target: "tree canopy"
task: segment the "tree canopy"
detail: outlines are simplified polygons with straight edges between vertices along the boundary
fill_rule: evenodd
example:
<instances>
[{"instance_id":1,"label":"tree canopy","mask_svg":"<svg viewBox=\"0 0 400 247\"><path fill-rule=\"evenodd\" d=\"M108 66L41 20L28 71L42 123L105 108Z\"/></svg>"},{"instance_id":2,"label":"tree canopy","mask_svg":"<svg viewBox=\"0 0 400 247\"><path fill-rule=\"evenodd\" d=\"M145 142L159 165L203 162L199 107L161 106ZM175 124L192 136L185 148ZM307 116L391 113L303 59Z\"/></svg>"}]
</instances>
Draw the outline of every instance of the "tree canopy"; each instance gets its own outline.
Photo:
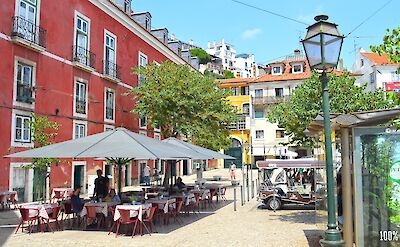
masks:
<instances>
[{"instance_id":1,"label":"tree canopy","mask_svg":"<svg viewBox=\"0 0 400 247\"><path fill-rule=\"evenodd\" d=\"M198 57L200 60L200 64L206 64L211 61L212 57L204 50L200 48L194 48L190 50L191 52L191 56L196 57Z\"/></svg>"},{"instance_id":2,"label":"tree canopy","mask_svg":"<svg viewBox=\"0 0 400 247\"><path fill-rule=\"evenodd\" d=\"M386 33L383 38L383 43L377 46L371 46L371 51L376 52L380 55L385 54L387 54L389 60L395 63L400 63L400 26L391 31L387 28Z\"/></svg>"},{"instance_id":3,"label":"tree canopy","mask_svg":"<svg viewBox=\"0 0 400 247\"><path fill-rule=\"evenodd\" d=\"M289 101L281 103L272 108L267 114L268 122L277 123L280 127L285 128L285 132L292 137L292 143L300 145L305 145L310 144L309 139L303 132L322 110L322 103L321 84L319 78L319 74L313 73L311 77L302 84L295 88ZM332 113L346 113L379 109L384 109L389 107L388 103L384 98L384 92L381 90L370 92L364 92L365 86L359 87L354 84L355 79L346 74L338 75L332 74L328 74L329 81L330 109Z\"/></svg>"},{"instance_id":4,"label":"tree canopy","mask_svg":"<svg viewBox=\"0 0 400 247\"><path fill-rule=\"evenodd\" d=\"M158 66L154 64L143 67L134 67L133 73L143 76L147 79L128 92L136 103L136 108L131 111L147 118L148 124L154 127L160 128L163 138L182 136L198 145L215 150L226 148L230 145L228 125L235 120L236 116L232 107L227 100L227 93L218 89L219 84L212 79L205 77L200 73L192 70L186 65L178 65L167 61Z\"/></svg>"}]
</instances>

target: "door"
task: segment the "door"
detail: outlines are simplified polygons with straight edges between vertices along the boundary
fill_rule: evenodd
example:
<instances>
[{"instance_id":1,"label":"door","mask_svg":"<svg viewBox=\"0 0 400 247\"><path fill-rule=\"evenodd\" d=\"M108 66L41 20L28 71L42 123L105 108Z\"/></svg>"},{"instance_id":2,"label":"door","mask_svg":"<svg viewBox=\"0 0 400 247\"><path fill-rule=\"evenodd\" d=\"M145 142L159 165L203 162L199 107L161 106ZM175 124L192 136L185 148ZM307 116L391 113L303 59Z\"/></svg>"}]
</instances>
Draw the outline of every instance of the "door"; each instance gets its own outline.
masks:
<instances>
[{"instance_id":1,"label":"door","mask_svg":"<svg viewBox=\"0 0 400 247\"><path fill-rule=\"evenodd\" d=\"M23 38L33 42L35 42L36 20L36 7L24 1L20 0L19 3L18 13L18 17L19 17L17 25L18 25L18 32Z\"/></svg>"},{"instance_id":2,"label":"door","mask_svg":"<svg viewBox=\"0 0 400 247\"><path fill-rule=\"evenodd\" d=\"M183 160L183 175L189 175L188 170L188 160Z\"/></svg>"},{"instance_id":3,"label":"door","mask_svg":"<svg viewBox=\"0 0 400 247\"><path fill-rule=\"evenodd\" d=\"M229 168L232 161L236 166L237 168L241 168L242 166L242 148L240 147L232 147L227 150L224 151L224 153L228 155L237 158L234 160L224 160L224 168Z\"/></svg>"},{"instance_id":4,"label":"door","mask_svg":"<svg viewBox=\"0 0 400 247\"><path fill-rule=\"evenodd\" d=\"M43 198L43 191L45 188L45 181L43 172L40 171L36 169L34 169L33 186L33 201L37 201Z\"/></svg>"},{"instance_id":5,"label":"door","mask_svg":"<svg viewBox=\"0 0 400 247\"><path fill-rule=\"evenodd\" d=\"M19 202L25 202L25 192L29 192L26 190L26 186L27 187L25 182L27 177L27 169L19 167L13 167L12 170L12 182L11 189L12 191L16 191L18 194Z\"/></svg>"},{"instance_id":6,"label":"door","mask_svg":"<svg viewBox=\"0 0 400 247\"><path fill-rule=\"evenodd\" d=\"M86 192L85 175L85 165L81 164L83 165L78 164L80 165L74 165L74 172L73 176L74 182L73 184L74 188L79 187L80 185L82 193Z\"/></svg>"}]
</instances>

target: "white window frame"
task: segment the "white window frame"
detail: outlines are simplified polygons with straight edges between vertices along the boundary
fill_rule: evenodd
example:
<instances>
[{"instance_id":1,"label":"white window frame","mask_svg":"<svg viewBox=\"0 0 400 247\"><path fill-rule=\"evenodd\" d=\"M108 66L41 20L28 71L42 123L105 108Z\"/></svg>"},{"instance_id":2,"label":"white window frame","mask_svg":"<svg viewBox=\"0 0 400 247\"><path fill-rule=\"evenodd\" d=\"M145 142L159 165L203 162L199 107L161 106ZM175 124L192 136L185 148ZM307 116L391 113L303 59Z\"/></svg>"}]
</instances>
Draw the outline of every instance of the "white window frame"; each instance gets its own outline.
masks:
<instances>
[{"instance_id":1,"label":"white window frame","mask_svg":"<svg viewBox=\"0 0 400 247\"><path fill-rule=\"evenodd\" d=\"M21 147L32 148L34 147L34 143L32 140L32 129L30 128L31 131L30 136L30 142L24 142L18 141L15 139L16 125L16 118L17 116L30 117L32 122L34 120L31 117L32 112L28 112L14 109L12 113L12 127L10 133L11 131L11 146L14 147Z\"/></svg>"},{"instance_id":2,"label":"white window frame","mask_svg":"<svg viewBox=\"0 0 400 247\"><path fill-rule=\"evenodd\" d=\"M144 53L140 51L138 53L138 67L145 66L149 65L148 64L148 56ZM144 57L146 60L146 64L144 65L141 64L141 57ZM139 73L138 78L138 84L146 78L141 79L142 77Z\"/></svg>"},{"instance_id":3,"label":"white window frame","mask_svg":"<svg viewBox=\"0 0 400 247\"><path fill-rule=\"evenodd\" d=\"M36 0L36 11L35 15L36 13L35 22L36 22L35 24L36 26L40 26L40 10L41 0ZM19 16L19 3L22 1L20 0L16 0L15 3L15 16ZM31 2L28 0L21 0L24 2Z\"/></svg>"},{"instance_id":4,"label":"white window frame","mask_svg":"<svg viewBox=\"0 0 400 247\"><path fill-rule=\"evenodd\" d=\"M116 105L115 106L116 99L116 95L115 90L114 90L110 88L105 88L104 93L104 121L110 123L115 123L115 119ZM107 95L109 92L113 93L114 97L113 98L113 119L108 119L106 116L107 99Z\"/></svg>"},{"instance_id":5,"label":"white window frame","mask_svg":"<svg viewBox=\"0 0 400 247\"><path fill-rule=\"evenodd\" d=\"M278 139L284 139L285 137L285 130L283 129L276 129L275 132L275 138ZM279 131L283 132L283 137L277 137L276 133L277 135L277 131Z\"/></svg>"},{"instance_id":6,"label":"white window frame","mask_svg":"<svg viewBox=\"0 0 400 247\"><path fill-rule=\"evenodd\" d=\"M90 18L89 18L81 13L75 10L74 13L74 26L73 30L74 32L74 36L73 43L75 47L76 45L77 27L77 23L78 17L86 21L87 21L88 26L87 29L88 29L87 36L87 48L86 46L87 51L90 51L90 41L91 27Z\"/></svg>"},{"instance_id":7,"label":"white window frame","mask_svg":"<svg viewBox=\"0 0 400 247\"><path fill-rule=\"evenodd\" d=\"M141 118L142 118L139 114L139 118L138 121L139 119L139 124L138 124L141 130L142 129L147 129L147 117L145 116L144 115L145 121L146 124L144 125L141 124Z\"/></svg>"},{"instance_id":8,"label":"white window frame","mask_svg":"<svg viewBox=\"0 0 400 247\"><path fill-rule=\"evenodd\" d=\"M282 73L283 68L282 67L281 65L275 65L274 67L273 65L271 71L272 75L281 75ZM274 73L274 68L279 68L280 70L280 72L279 73L275 72Z\"/></svg>"},{"instance_id":9,"label":"white window frame","mask_svg":"<svg viewBox=\"0 0 400 247\"><path fill-rule=\"evenodd\" d=\"M31 103L28 103L17 101L17 81L18 67L18 63L22 63L27 65L32 66L32 85L30 86L35 87L36 85L36 63L26 59L19 57L16 56L14 60L14 76L13 95L13 105L26 108L33 109L35 108L35 101L30 104ZM36 94L34 90L32 93L32 98L35 99Z\"/></svg>"},{"instance_id":10,"label":"white window frame","mask_svg":"<svg viewBox=\"0 0 400 247\"><path fill-rule=\"evenodd\" d=\"M115 126L113 125L105 124L104 127L104 132L107 131L114 130L115 128Z\"/></svg>"},{"instance_id":11,"label":"white window frame","mask_svg":"<svg viewBox=\"0 0 400 247\"><path fill-rule=\"evenodd\" d=\"M154 139L159 140L161 140L161 134L159 133L154 133ZM156 137L157 137L157 138L156 139Z\"/></svg>"},{"instance_id":12,"label":"white window frame","mask_svg":"<svg viewBox=\"0 0 400 247\"><path fill-rule=\"evenodd\" d=\"M240 92L238 91L240 91L239 88L240 87L232 87L232 96L239 96L240 94Z\"/></svg>"},{"instance_id":13,"label":"white window frame","mask_svg":"<svg viewBox=\"0 0 400 247\"><path fill-rule=\"evenodd\" d=\"M255 130L255 138L258 139L264 139L265 138L265 134L264 130ZM257 137L257 132L262 133L262 137Z\"/></svg>"},{"instance_id":14,"label":"white window frame","mask_svg":"<svg viewBox=\"0 0 400 247\"><path fill-rule=\"evenodd\" d=\"M74 83L73 102L73 116L79 117L82 118L87 118L88 114L88 103L89 105L88 98L88 88L89 84L88 81L78 77L74 77ZM76 112L76 96L77 98L76 91L77 83L86 84L85 101L86 101L85 108L85 114L80 113Z\"/></svg>"},{"instance_id":15,"label":"white window frame","mask_svg":"<svg viewBox=\"0 0 400 247\"><path fill-rule=\"evenodd\" d=\"M262 89L255 89L254 92L254 97L258 98L262 98L264 95L264 90ZM257 95L257 92L261 92L261 95Z\"/></svg>"},{"instance_id":16,"label":"white window frame","mask_svg":"<svg viewBox=\"0 0 400 247\"><path fill-rule=\"evenodd\" d=\"M76 120L74 120L73 123L73 130L72 139L76 139L75 136L75 125L79 124L80 125L84 125L85 127L85 132L83 137L87 136L88 130L88 125L86 121Z\"/></svg>"},{"instance_id":17,"label":"white window frame","mask_svg":"<svg viewBox=\"0 0 400 247\"><path fill-rule=\"evenodd\" d=\"M303 73L303 65L300 63L296 63L292 65L292 73L295 74ZM295 66L300 66L300 71L295 72L294 70Z\"/></svg>"},{"instance_id":18,"label":"white window frame","mask_svg":"<svg viewBox=\"0 0 400 247\"><path fill-rule=\"evenodd\" d=\"M114 43L115 45L114 50L115 54L114 55L114 62L116 66L117 64L117 36L111 32L106 29L104 29L104 45L103 60L106 61L106 52L107 48L106 41L107 36L108 36L114 39ZM103 71L105 71L105 63L103 63ZM116 73L114 76L116 77Z\"/></svg>"}]
</instances>

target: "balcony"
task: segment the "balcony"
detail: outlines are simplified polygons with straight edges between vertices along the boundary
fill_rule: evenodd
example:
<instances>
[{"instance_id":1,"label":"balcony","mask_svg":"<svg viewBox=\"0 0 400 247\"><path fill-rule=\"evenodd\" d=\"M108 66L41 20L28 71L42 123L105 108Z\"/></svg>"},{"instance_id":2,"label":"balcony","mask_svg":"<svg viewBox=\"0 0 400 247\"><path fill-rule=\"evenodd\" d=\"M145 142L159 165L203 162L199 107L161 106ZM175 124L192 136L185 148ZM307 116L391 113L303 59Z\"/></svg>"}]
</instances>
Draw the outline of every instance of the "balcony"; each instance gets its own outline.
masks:
<instances>
[{"instance_id":1,"label":"balcony","mask_svg":"<svg viewBox=\"0 0 400 247\"><path fill-rule=\"evenodd\" d=\"M77 99L75 103L76 105L75 104L76 109L76 113L82 114L86 114L86 101L84 100Z\"/></svg>"},{"instance_id":2,"label":"balcony","mask_svg":"<svg viewBox=\"0 0 400 247\"><path fill-rule=\"evenodd\" d=\"M33 50L41 52L45 50L46 46L46 30L23 18L15 15L12 19L12 27L11 38L14 42Z\"/></svg>"},{"instance_id":3,"label":"balcony","mask_svg":"<svg viewBox=\"0 0 400 247\"><path fill-rule=\"evenodd\" d=\"M73 65L89 72L91 72L95 71L95 67L96 55L92 52L91 52L84 47L78 46L73 46L72 51L73 51L72 60Z\"/></svg>"},{"instance_id":4,"label":"balcony","mask_svg":"<svg viewBox=\"0 0 400 247\"><path fill-rule=\"evenodd\" d=\"M19 102L31 104L34 102L33 93L33 88L29 85L22 83L18 82L17 85L17 91L16 100Z\"/></svg>"},{"instance_id":5,"label":"balcony","mask_svg":"<svg viewBox=\"0 0 400 247\"><path fill-rule=\"evenodd\" d=\"M265 96L257 97L257 96L252 98L253 102L253 104L258 105L276 104L287 101L290 99L290 95L287 95L283 96Z\"/></svg>"},{"instance_id":6,"label":"balcony","mask_svg":"<svg viewBox=\"0 0 400 247\"><path fill-rule=\"evenodd\" d=\"M239 130L237 131L244 130L248 130L249 128L249 124L247 120L246 122L246 118L248 118L248 114L237 114L238 119L239 120L233 123L229 126L228 127L229 130Z\"/></svg>"},{"instance_id":7,"label":"balcony","mask_svg":"<svg viewBox=\"0 0 400 247\"><path fill-rule=\"evenodd\" d=\"M106 60L103 60L103 75L105 79L112 81L117 83L121 81L121 71L122 71L121 67L114 63Z\"/></svg>"}]
</instances>

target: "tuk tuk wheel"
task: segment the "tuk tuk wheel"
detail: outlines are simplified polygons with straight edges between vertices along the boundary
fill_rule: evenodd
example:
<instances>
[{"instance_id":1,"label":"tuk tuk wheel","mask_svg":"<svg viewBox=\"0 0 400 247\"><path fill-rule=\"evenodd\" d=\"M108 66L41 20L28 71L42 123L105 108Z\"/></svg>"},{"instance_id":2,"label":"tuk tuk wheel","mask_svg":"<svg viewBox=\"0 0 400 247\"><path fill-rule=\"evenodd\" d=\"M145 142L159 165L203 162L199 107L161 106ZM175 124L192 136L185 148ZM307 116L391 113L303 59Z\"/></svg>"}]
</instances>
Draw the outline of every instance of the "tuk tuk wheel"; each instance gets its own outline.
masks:
<instances>
[{"instance_id":1,"label":"tuk tuk wheel","mask_svg":"<svg viewBox=\"0 0 400 247\"><path fill-rule=\"evenodd\" d=\"M272 197L268 199L266 204L267 206L270 210L278 210L282 207L282 203L280 199L276 197L274 198Z\"/></svg>"}]
</instances>

